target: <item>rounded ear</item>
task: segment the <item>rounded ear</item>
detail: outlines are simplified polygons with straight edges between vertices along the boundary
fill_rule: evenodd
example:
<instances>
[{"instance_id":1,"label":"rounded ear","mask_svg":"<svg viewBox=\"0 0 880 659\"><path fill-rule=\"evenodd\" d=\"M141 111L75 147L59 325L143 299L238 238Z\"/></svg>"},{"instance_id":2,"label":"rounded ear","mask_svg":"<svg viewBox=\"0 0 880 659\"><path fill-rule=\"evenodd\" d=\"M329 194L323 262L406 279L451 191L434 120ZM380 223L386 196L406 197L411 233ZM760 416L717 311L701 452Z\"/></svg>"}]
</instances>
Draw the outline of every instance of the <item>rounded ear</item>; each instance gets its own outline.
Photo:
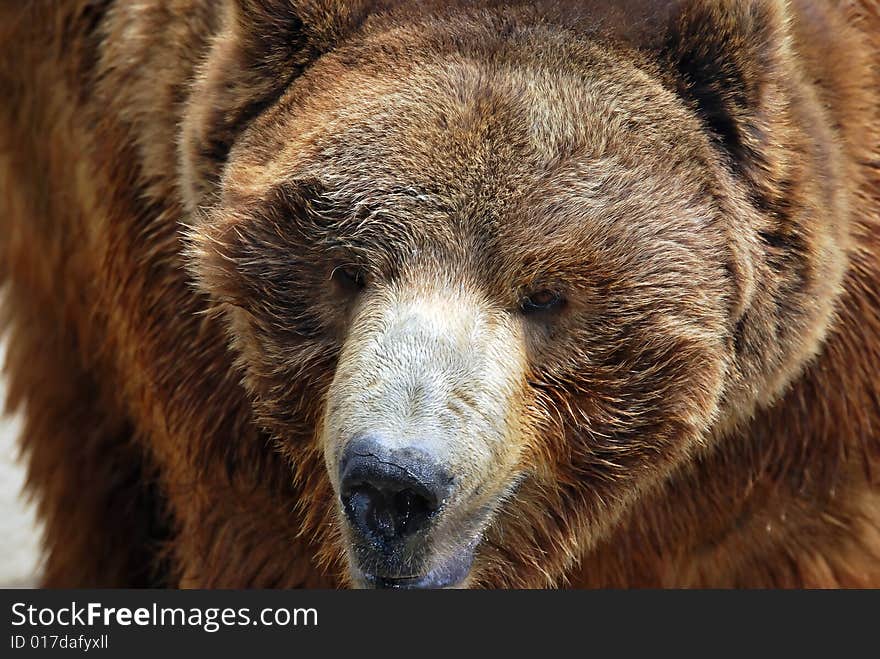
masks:
<instances>
[{"instance_id":1,"label":"rounded ear","mask_svg":"<svg viewBox=\"0 0 880 659\"><path fill-rule=\"evenodd\" d=\"M179 152L182 176L181 189L188 211L194 216L199 208L211 205L222 170L235 139L251 120L280 98L292 82L313 62L358 28L377 3L364 0L227 0L223 20L195 80L183 114Z\"/></svg>"},{"instance_id":2,"label":"rounded ear","mask_svg":"<svg viewBox=\"0 0 880 659\"><path fill-rule=\"evenodd\" d=\"M792 65L787 7L785 0L684 0L677 3L662 45L663 54L673 69L679 94L692 106L703 120L717 144L728 154L735 169L744 174L769 156L771 130L777 140L789 114L787 87L796 70Z\"/></svg>"}]
</instances>

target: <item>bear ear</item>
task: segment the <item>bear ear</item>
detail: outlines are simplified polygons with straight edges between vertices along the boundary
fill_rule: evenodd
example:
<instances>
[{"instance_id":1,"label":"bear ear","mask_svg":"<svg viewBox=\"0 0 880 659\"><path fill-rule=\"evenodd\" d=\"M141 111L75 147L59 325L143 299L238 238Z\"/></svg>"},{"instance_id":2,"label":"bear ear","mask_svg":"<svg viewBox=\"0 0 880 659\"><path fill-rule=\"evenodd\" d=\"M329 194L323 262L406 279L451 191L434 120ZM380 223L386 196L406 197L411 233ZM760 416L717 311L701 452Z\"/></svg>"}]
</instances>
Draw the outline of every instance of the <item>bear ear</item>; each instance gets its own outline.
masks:
<instances>
[{"instance_id":1,"label":"bear ear","mask_svg":"<svg viewBox=\"0 0 880 659\"><path fill-rule=\"evenodd\" d=\"M311 60L330 49L340 40L362 23L367 14L378 9L379 3L360 0L232 0L231 9L235 26L243 47L256 65L274 70L305 67Z\"/></svg>"},{"instance_id":2,"label":"bear ear","mask_svg":"<svg viewBox=\"0 0 880 659\"><path fill-rule=\"evenodd\" d=\"M705 123L716 143L729 155L734 168L747 172L756 161L767 157L771 130L778 130L781 126L770 124L781 122L787 116L786 79L792 76L788 17L784 0L684 0L674 3L662 50L674 73L677 91L695 110Z\"/></svg>"},{"instance_id":3,"label":"bear ear","mask_svg":"<svg viewBox=\"0 0 880 659\"><path fill-rule=\"evenodd\" d=\"M198 209L212 204L223 167L236 138L252 119L280 98L293 81L313 62L358 28L379 3L366 0L227 0L222 25L214 37L207 57L198 73L184 111L181 130L180 153L181 188L190 217L196 217Z\"/></svg>"}]
</instances>

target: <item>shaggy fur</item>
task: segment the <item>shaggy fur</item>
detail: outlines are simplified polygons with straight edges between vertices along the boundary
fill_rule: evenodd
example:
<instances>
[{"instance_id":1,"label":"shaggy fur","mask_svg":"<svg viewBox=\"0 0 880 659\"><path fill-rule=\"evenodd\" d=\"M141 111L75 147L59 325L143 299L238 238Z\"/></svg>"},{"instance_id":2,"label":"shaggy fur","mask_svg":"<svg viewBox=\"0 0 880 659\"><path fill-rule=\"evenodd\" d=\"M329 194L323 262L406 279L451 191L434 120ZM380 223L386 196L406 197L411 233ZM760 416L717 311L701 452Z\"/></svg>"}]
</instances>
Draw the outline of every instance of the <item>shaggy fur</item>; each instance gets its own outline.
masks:
<instances>
[{"instance_id":1,"label":"shaggy fur","mask_svg":"<svg viewBox=\"0 0 880 659\"><path fill-rule=\"evenodd\" d=\"M874 0L729 0L533 2L266 0L72 0L0 3L0 265L11 407L25 409L23 444L46 532L46 586L326 587L349 584L337 498L325 465L368 385L372 327L399 304L437 299L486 328L472 349L476 360L451 390L449 409L484 426L450 420L443 429L461 429L462 479L490 508L467 586L817 586L880 586L880 5ZM544 288L564 292L565 306L551 314L526 317L518 311L523 294ZM339 268L355 269L355 287L336 276Z\"/></svg>"}]
</instances>

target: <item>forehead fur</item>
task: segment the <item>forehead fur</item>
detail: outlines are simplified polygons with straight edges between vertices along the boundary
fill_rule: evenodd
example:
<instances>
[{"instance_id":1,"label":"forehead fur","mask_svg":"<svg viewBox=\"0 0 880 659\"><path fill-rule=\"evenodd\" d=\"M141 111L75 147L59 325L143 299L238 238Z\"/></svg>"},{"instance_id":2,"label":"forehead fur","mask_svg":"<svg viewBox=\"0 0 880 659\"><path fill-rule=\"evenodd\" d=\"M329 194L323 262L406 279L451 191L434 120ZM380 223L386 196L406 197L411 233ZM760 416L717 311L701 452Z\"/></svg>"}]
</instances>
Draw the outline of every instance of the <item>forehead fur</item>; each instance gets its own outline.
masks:
<instances>
[{"instance_id":1,"label":"forehead fur","mask_svg":"<svg viewBox=\"0 0 880 659\"><path fill-rule=\"evenodd\" d=\"M483 259L487 251L529 254L540 243L550 255L562 248L583 263L583 246L607 240L610 231L675 231L693 235L695 224L713 221L709 189L708 142L676 95L664 86L652 64L634 52L623 58L608 44L598 44L539 25L520 28L512 21L501 31L494 23L462 19L441 24L386 24L319 60L276 106L255 122L235 147L223 181L227 202L273 198L272 190L310 183L313 202L336 216L335 231L356 231L366 244L392 238L398 251L465 245L459 256Z\"/></svg>"},{"instance_id":2,"label":"forehead fur","mask_svg":"<svg viewBox=\"0 0 880 659\"><path fill-rule=\"evenodd\" d=\"M543 170L573 156L597 158L613 154L632 161L673 141L690 145L691 152L679 158L698 155L700 144L693 136L699 126L675 94L664 85L654 63L633 49L620 53L624 45L594 42L556 27L511 24L503 31L488 18L483 22L447 19L443 24L376 25L372 31L323 57L241 139L235 155L246 164L264 166L263 179L273 182L294 175L320 175L330 166L330 175L361 174L359 155L373 158L367 162L370 177L380 185L388 174L405 183L444 180L454 183ZM448 41L437 36L448 33Z\"/></svg>"}]
</instances>

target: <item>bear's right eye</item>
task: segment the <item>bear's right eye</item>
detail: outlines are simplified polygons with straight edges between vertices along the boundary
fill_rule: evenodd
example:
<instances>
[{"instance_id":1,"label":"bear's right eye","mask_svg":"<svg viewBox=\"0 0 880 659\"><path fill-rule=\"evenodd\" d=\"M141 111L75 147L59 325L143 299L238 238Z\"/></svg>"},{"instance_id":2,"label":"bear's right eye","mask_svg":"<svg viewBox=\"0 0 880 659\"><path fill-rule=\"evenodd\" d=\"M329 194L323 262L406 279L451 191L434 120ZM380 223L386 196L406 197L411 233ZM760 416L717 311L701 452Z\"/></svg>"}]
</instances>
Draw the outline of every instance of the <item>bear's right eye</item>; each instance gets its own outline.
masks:
<instances>
[{"instance_id":1,"label":"bear's right eye","mask_svg":"<svg viewBox=\"0 0 880 659\"><path fill-rule=\"evenodd\" d=\"M564 304L565 300L564 296L557 291L546 289L542 289L530 293L522 298L520 302L520 308L523 313L529 314L556 310Z\"/></svg>"},{"instance_id":2,"label":"bear's right eye","mask_svg":"<svg viewBox=\"0 0 880 659\"><path fill-rule=\"evenodd\" d=\"M334 268L331 278L346 292L355 293L360 291L366 286L366 277L364 271L360 267L353 265L345 265Z\"/></svg>"}]
</instances>

